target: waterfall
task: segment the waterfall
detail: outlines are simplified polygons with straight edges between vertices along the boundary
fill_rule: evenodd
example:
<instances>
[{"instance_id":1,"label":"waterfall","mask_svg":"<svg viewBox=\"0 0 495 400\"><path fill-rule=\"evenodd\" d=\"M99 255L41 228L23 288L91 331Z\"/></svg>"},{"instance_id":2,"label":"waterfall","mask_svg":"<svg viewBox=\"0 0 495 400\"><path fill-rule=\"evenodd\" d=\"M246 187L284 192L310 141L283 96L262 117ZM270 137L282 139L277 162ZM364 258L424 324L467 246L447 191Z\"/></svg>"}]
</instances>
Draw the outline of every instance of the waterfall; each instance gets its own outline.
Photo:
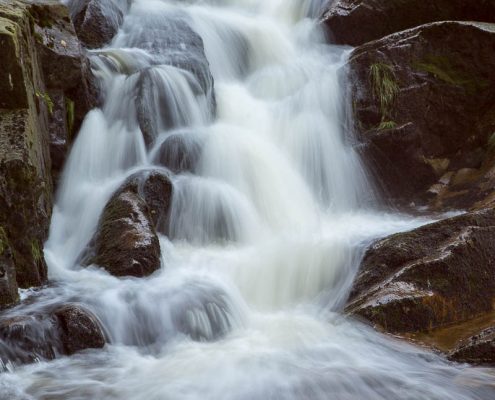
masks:
<instances>
[{"instance_id":1,"label":"waterfall","mask_svg":"<svg viewBox=\"0 0 495 400\"><path fill-rule=\"evenodd\" d=\"M78 301L95 313L103 324L109 343L105 348L14 369L0 376L0 399L127 399L131 400L246 399L414 399L437 400L487 399L488 374L448 363L441 357L378 333L341 313L364 249L373 239L419 226L426 221L373 210L373 191L345 125L345 63L351 49L327 44L316 20L323 0L131 0L126 2L124 22L115 38L106 47L89 52L102 92L103 106L88 113L65 166L45 250L52 285L37 293L25 293L27 309L65 301ZM167 235L160 234L161 268L148 278L115 278L96 265L81 266L81 257L94 235L104 208L114 192L135 172L157 169L168 175L174 187Z\"/></svg>"}]
</instances>

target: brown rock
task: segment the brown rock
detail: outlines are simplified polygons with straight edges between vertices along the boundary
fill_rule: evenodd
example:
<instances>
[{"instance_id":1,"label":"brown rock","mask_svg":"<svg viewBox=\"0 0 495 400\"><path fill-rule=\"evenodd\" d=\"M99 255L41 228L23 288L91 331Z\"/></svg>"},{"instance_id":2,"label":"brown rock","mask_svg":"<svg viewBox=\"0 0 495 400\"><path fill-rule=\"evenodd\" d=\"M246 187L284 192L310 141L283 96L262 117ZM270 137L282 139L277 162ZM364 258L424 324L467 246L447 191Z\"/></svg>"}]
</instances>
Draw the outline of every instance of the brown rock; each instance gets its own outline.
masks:
<instances>
[{"instance_id":1,"label":"brown rock","mask_svg":"<svg viewBox=\"0 0 495 400\"><path fill-rule=\"evenodd\" d=\"M411 0L392 1L388 0L337 0L328 2L327 8L323 15L322 19L329 31L333 43L358 46L370 41L382 38L387 35L420 25L437 21L474 21L495 22L495 3L490 0L485 0L470 2L463 0L437 0L433 1Z\"/></svg>"},{"instance_id":2,"label":"brown rock","mask_svg":"<svg viewBox=\"0 0 495 400\"><path fill-rule=\"evenodd\" d=\"M97 318L90 312L80 306L74 305L66 305L54 311L54 315L58 318L59 328L61 332L61 339L65 354L71 355L82 350L100 348L104 347L106 341L101 325Z\"/></svg>"},{"instance_id":3,"label":"brown rock","mask_svg":"<svg viewBox=\"0 0 495 400\"><path fill-rule=\"evenodd\" d=\"M347 312L365 319L384 330L393 333L404 333L430 330L434 328L464 321L492 310L495 296L495 210L484 210L447 219L404 233L400 233L374 243L367 251L363 260L346 308Z\"/></svg>"},{"instance_id":4,"label":"brown rock","mask_svg":"<svg viewBox=\"0 0 495 400\"><path fill-rule=\"evenodd\" d=\"M78 36L83 44L90 49L99 48L110 42L117 32L123 21L123 12L118 3L113 0L71 0L70 5L71 13Z\"/></svg>"},{"instance_id":5,"label":"brown rock","mask_svg":"<svg viewBox=\"0 0 495 400\"><path fill-rule=\"evenodd\" d=\"M458 347L449 354L449 357L452 361L465 362L476 364L492 365L495 366L495 326L484 330L478 334L471 337L465 341L458 345Z\"/></svg>"},{"instance_id":6,"label":"brown rock","mask_svg":"<svg viewBox=\"0 0 495 400\"><path fill-rule=\"evenodd\" d=\"M354 50L349 61L352 107L356 135L363 144L362 153L384 194L393 204L403 207L427 205L435 209L468 208L490 195L494 188L493 170L495 159L490 141L493 126L495 82L495 57L491 49L495 47L495 25L477 23L441 22L426 25L385 37L381 40L369 43ZM464 175L465 179L453 179L447 184L441 183L443 177L450 172L456 175ZM468 177L461 171L472 170Z\"/></svg>"},{"instance_id":7,"label":"brown rock","mask_svg":"<svg viewBox=\"0 0 495 400\"><path fill-rule=\"evenodd\" d=\"M96 264L102 267L115 276L132 276L139 277L148 276L160 268L160 248L156 230L166 233L168 229L168 220L172 191L171 181L163 174L153 171L144 171L131 176L113 196L104 209L95 238L90 245L89 254L83 255L83 264Z\"/></svg>"},{"instance_id":8,"label":"brown rock","mask_svg":"<svg viewBox=\"0 0 495 400\"><path fill-rule=\"evenodd\" d=\"M49 136L47 126L48 102L31 24L31 17L25 4L14 0L12 2L0 4L0 46L2 50L0 61L0 224L8 241L16 271L18 286L25 287L43 284L46 279L46 266L43 256L43 244L47 237L52 204L52 182L50 174Z\"/></svg>"}]
</instances>

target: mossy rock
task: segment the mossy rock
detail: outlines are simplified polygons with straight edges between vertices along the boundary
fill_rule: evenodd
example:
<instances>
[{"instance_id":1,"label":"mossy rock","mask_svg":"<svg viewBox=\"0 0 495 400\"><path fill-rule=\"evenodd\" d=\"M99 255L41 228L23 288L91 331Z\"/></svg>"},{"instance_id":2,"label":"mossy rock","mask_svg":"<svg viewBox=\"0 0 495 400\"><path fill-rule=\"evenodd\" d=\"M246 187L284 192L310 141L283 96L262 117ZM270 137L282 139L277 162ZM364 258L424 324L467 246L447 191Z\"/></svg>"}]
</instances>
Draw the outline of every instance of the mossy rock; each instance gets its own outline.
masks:
<instances>
[{"instance_id":1,"label":"mossy rock","mask_svg":"<svg viewBox=\"0 0 495 400\"><path fill-rule=\"evenodd\" d=\"M492 310L495 291L495 210L485 210L467 214L433 223L408 232L396 234L376 242L369 247L363 259L346 307L347 312L365 319L387 332L398 334L417 332L427 332L435 328L461 323Z\"/></svg>"},{"instance_id":2,"label":"mossy rock","mask_svg":"<svg viewBox=\"0 0 495 400\"><path fill-rule=\"evenodd\" d=\"M356 48L351 54L348 65L350 87L348 97L351 104L356 135L363 144L360 149L383 197L393 206L408 209L425 206L438 210L472 207L488 195L491 163L489 139L494 131L489 116L493 103L495 88L495 56L491 50L495 45L495 25L465 22L437 22L394 34ZM443 175L449 172L455 173L466 168L479 170L478 177L462 187L443 183ZM445 186L451 187L451 191L444 191Z\"/></svg>"}]
</instances>

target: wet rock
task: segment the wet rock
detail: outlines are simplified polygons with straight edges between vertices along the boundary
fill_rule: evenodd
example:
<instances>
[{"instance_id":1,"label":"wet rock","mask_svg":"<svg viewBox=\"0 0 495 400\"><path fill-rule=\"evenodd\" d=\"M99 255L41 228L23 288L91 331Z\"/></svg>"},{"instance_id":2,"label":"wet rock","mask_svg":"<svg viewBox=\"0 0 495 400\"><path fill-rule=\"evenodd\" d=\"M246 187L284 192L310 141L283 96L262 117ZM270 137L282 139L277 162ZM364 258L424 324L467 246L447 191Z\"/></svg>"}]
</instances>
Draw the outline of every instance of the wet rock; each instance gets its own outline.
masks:
<instances>
[{"instance_id":1,"label":"wet rock","mask_svg":"<svg viewBox=\"0 0 495 400\"><path fill-rule=\"evenodd\" d=\"M356 134L361 144L362 154L383 192L393 205L404 207L428 206L434 209L469 208L493 195L495 157L491 140L495 118L494 98L495 88L495 58L491 50L495 45L495 25L457 22L440 22L426 25L392 35L359 47L352 53L349 61L350 95Z\"/></svg>"},{"instance_id":2,"label":"wet rock","mask_svg":"<svg viewBox=\"0 0 495 400\"><path fill-rule=\"evenodd\" d=\"M197 135L184 133L179 133L168 136L160 145L153 157L153 162L159 165L166 167L171 171L175 173L188 172L194 172L196 166L200 158L202 147L202 142Z\"/></svg>"},{"instance_id":3,"label":"wet rock","mask_svg":"<svg viewBox=\"0 0 495 400\"><path fill-rule=\"evenodd\" d=\"M168 223L173 191L173 186L168 176L158 171L149 170L139 172L130 176L121 188L120 191L130 191L137 194L147 204L153 225L157 231L164 234L168 234Z\"/></svg>"},{"instance_id":4,"label":"wet rock","mask_svg":"<svg viewBox=\"0 0 495 400\"><path fill-rule=\"evenodd\" d=\"M96 317L89 311L77 305L66 305L53 312L58 320L61 341L63 345L64 353L70 355L83 350L88 349L102 348L105 344L105 337L101 325Z\"/></svg>"},{"instance_id":5,"label":"wet rock","mask_svg":"<svg viewBox=\"0 0 495 400\"><path fill-rule=\"evenodd\" d=\"M449 359L453 361L462 362L466 362L476 364L490 365L495 366L495 326L484 330L478 334L471 337L465 341L458 345L459 346L449 354Z\"/></svg>"},{"instance_id":6,"label":"wet rock","mask_svg":"<svg viewBox=\"0 0 495 400\"><path fill-rule=\"evenodd\" d=\"M333 43L358 46L370 41L382 38L387 35L420 25L437 21L472 21L495 22L495 3L489 0L485 1L467 2L463 0L437 0L433 1L411 0L392 1L386 0L337 0L328 2L327 8L323 15L322 20L329 29Z\"/></svg>"},{"instance_id":7,"label":"wet rock","mask_svg":"<svg viewBox=\"0 0 495 400\"><path fill-rule=\"evenodd\" d=\"M43 82L39 57L36 50L35 37L28 8L24 3L14 1L0 4L0 46L3 52L0 61L0 226L4 232L10 247L12 259L16 270L16 279L20 288L43 284L46 279L46 266L43 256L43 244L47 237L52 204L52 181L50 173L49 135L47 125L49 102L47 92Z\"/></svg>"},{"instance_id":8,"label":"wet rock","mask_svg":"<svg viewBox=\"0 0 495 400\"><path fill-rule=\"evenodd\" d=\"M12 250L5 231L0 225L0 308L7 307L14 305L19 301L18 288L16 278L14 261L12 255Z\"/></svg>"},{"instance_id":9,"label":"wet rock","mask_svg":"<svg viewBox=\"0 0 495 400\"><path fill-rule=\"evenodd\" d=\"M118 277L129 276L139 277L148 276L160 268L160 247L155 226L160 227L166 224L166 219L168 215L168 204L170 200L171 192L170 181L159 174L150 174L143 179L142 175L131 176L113 196L104 209L95 237L90 245L91 256L86 255L83 263L99 265L113 275Z\"/></svg>"},{"instance_id":10,"label":"wet rock","mask_svg":"<svg viewBox=\"0 0 495 400\"><path fill-rule=\"evenodd\" d=\"M50 311L41 312L31 315L19 315L7 317L0 321L0 364L12 363L17 365L29 363L41 360L51 360L63 355L70 355L86 349L102 348L105 344L105 337L101 325L96 317L88 310L80 305L72 304L67 304Z\"/></svg>"},{"instance_id":11,"label":"wet rock","mask_svg":"<svg viewBox=\"0 0 495 400\"><path fill-rule=\"evenodd\" d=\"M127 47L138 48L146 51L150 56L151 67L138 71L136 105L138 122L147 144L151 144L161 131L192 124L191 118L195 118L193 111L189 109L186 99L176 99L173 87L184 82L188 86L195 97L197 103L204 103L207 114L204 118L213 117L216 109L216 102L214 92L214 83L209 64L205 54L203 40L190 26L186 16L179 13L164 12L151 15L146 13L138 14L134 17L145 18L147 22L139 32L128 30L131 26L124 28Z\"/></svg>"},{"instance_id":12,"label":"wet rock","mask_svg":"<svg viewBox=\"0 0 495 400\"><path fill-rule=\"evenodd\" d=\"M34 362L38 360L50 360L61 354L62 347L56 327L54 318L47 315L31 316L14 316L0 321L0 359L4 365L9 362L19 365Z\"/></svg>"},{"instance_id":13,"label":"wet rock","mask_svg":"<svg viewBox=\"0 0 495 400\"><path fill-rule=\"evenodd\" d=\"M55 0L35 0L30 3L29 13L33 16L37 50L40 57L47 93L46 100L49 105L49 118L50 144L52 160L52 172L56 181L64 163L71 143L80 127L85 116L89 110L100 104L96 80L91 71L90 62L78 39L66 6Z\"/></svg>"},{"instance_id":14,"label":"wet rock","mask_svg":"<svg viewBox=\"0 0 495 400\"><path fill-rule=\"evenodd\" d=\"M409 232L396 234L372 244L365 254L346 309L349 313L369 321L386 332L399 333L426 331L439 327L464 321L492 310L495 291L495 209L474 212L430 224Z\"/></svg>"},{"instance_id":15,"label":"wet rock","mask_svg":"<svg viewBox=\"0 0 495 400\"><path fill-rule=\"evenodd\" d=\"M123 21L124 14L122 9L122 5L127 5L127 2L120 2L112 0L72 0L69 4L73 21L79 38L86 47L91 49L100 48L109 43L118 31Z\"/></svg>"}]
</instances>

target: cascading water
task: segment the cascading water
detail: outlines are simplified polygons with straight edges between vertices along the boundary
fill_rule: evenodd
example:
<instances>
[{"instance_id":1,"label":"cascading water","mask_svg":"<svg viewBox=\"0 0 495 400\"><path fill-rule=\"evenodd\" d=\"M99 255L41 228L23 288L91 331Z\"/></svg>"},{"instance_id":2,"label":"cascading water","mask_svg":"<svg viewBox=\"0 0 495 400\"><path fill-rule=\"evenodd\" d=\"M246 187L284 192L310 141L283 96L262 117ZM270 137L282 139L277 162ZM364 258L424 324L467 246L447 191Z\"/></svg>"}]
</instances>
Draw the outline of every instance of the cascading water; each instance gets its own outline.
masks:
<instances>
[{"instance_id":1,"label":"cascading water","mask_svg":"<svg viewBox=\"0 0 495 400\"><path fill-rule=\"evenodd\" d=\"M314 20L322 0L234 0L184 1L132 0L119 34L108 47L92 52L92 63L105 97L103 108L89 112L68 160L53 217L50 236L45 249L52 286L23 296L33 299L8 313L28 312L62 302L77 301L93 311L100 318L110 342L103 350L86 351L73 356L21 367L6 365L10 372L0 375L0 399L127 399L131 400L196 399L440 399L494 399L493 371L452 365L435 355L377 333L339 314L351 285L362 251L373 238L418 226L426 221L372 211L365 206L373 196L350 139L344 137L340 75L348 50L327 45ZM97 267L81 268L79 258L94 234L105 203L126 178L138 171L158 168L170 176L174 187L168 237L161 236L162 268L147 279L117 279ZM157 166L165 158L170 169Z\"/></svg>"}]
</instances>

